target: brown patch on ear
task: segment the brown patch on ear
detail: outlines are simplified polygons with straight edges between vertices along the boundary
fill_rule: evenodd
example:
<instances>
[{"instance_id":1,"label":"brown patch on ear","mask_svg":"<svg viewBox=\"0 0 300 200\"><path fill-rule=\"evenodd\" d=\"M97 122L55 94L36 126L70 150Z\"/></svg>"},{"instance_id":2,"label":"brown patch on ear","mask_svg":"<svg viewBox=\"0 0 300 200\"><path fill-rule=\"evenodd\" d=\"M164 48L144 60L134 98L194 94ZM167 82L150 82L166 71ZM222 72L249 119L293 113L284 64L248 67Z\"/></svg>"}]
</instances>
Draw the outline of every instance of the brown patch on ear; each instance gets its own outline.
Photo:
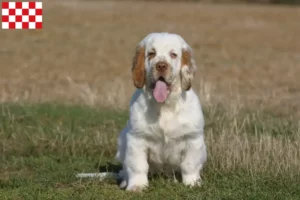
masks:
<instances>
[{"instance_id":1,"label":"brown patch on ear","mask_svg":"<svg viewBox=\"0 0 300 200\"><path fill-rule=\"evenodd\" d=\"M190 66L191 62L190 64L191 60L191 56L190 52L189 52L186 50L182 50L181 66L181 67L186 66L184 65Z\"/></svg>"},{"instance_id":2,"label":"brown patch on ear","mask_svg":"<svg viewBox=\"0 0 300 200\"><path fill-rule=\"evenodd\" d=\"M135 87L139 88L143 88L143 87L145 83L145 68L144 64L145 60L145 48L140 46L136 48L136 52L133 59L132 68L132 79L135 86Z\"/></svg>"},{"instance_id":3,"label":"brown patch on ear","mask_svg":"<svg viewBox=\"0 0 300 200\"><path fill-rule=\"evenodd\" d=\"M190 89L192 85L192 80L194 76L195 70L194 71L195 66L192 60L192 56L190 51L184 49L182 50L181 67L181 85L182 89L186 91ZM182 68L185 66L187 66L187 68Z\"/></svg>"}]
</instances>

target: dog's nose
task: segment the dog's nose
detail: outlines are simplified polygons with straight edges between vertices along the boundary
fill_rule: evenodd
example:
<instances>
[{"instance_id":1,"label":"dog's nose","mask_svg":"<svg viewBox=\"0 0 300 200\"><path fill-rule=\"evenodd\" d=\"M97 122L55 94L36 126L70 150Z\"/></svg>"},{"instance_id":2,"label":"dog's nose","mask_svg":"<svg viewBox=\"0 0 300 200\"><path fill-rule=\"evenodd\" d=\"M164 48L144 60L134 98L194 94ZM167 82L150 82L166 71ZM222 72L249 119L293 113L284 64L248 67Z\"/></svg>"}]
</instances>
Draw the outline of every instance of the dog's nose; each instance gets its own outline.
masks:
<instances>
[{"instance_id":1,"label":"dog's nose","mask_svg":"<svg viewBox=\"0 0 300 200\"><path fill-rule=\"evenodd\" d=\"M156 64L156 68L159 72L163 72L166 71L168 67L167 63L163 62L159 62Z\"/></svg>"}]
</instances>

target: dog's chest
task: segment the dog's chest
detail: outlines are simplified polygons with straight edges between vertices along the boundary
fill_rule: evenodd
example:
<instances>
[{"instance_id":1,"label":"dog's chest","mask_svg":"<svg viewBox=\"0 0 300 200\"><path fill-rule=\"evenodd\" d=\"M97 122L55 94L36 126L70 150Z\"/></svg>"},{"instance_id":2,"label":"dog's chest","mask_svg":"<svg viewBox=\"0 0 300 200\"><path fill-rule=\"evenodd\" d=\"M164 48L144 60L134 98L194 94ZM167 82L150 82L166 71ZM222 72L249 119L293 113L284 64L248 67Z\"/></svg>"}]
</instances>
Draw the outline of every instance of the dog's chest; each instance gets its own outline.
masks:
<instances>
[{"instance_id":1,"label":"dog's chest","mask_svg":"<svg viewBox=\"0 0 300 200\"><path fill-rule=\"evenodd\" d=\"M183 153L186 146L186 143L182 137L182 139L178 139L170 138L166 136L164 136L159 139L161 140L151 140L148 144L148 156L150 166L151 164L160 168L161 168L162 165L179 166L181 162Z\"/></svg>"},{"instance_id":2,"label":"dog's chest","mask_svg":"<svg viewBox=\"0 0 300 200\"><path fill-rule=\"evenodd\" d=\"M162 108L160 112L160 113L157 114L155 123L152 124L152 125L155 129L156 134L159 134L159 136L162 136L166 138L167 141L169 139L167 138L172 138L176 137L176 132L177 132L183 128L184 122L182 121L180 116L181 116L179 112L174 112L174 110L164 109Z\"/></svg>"},{"instance_id":3,"label":"dog's chest","mask_svg":"<svg viewBox=\"0 0 300 200\"><path fill-rule=\"evenodd\" d=\"M154 124L149 125L149 139L148 156L150 163L157 165L167 164L175 166L179 165L181 161L182 152L184 151L186 144L184 137L180 136L184 131L184 126L185 126L179 117L170 112L163 112Z\"/></svg>"}]
</instances>

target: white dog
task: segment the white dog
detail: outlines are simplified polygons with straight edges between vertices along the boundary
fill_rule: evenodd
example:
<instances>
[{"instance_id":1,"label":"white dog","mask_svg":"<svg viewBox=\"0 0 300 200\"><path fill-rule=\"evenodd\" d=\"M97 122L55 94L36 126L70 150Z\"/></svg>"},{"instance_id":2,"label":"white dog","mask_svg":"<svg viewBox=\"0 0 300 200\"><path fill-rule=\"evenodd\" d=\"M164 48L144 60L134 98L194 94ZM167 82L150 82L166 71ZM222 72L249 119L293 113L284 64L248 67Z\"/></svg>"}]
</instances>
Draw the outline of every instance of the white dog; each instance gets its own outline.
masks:
<instances>
[{"instance_id":1,"label":"white dog","mask_svg":"<svg viewBox=\"0 0 300 200\"><path fill-rule=\"evenodd\" d=\"M200 185L201 180L200 173L207 158L206 146L204 139L204 119L200 102L197 96L191 87L196 67L191 48L180 35L165 33L151 33L138 44L135 55L133 59L132 74L134 84L137 89L133 95L130 105L130 116L126 127L122 130L118 139L118 149L116 157L123 165L123 169L120 173L122 180L120 187L132 191L140 190L148 186L148 172L158 170L180 171L183 183L190 186Z\"/></svg>"}]
</instances>

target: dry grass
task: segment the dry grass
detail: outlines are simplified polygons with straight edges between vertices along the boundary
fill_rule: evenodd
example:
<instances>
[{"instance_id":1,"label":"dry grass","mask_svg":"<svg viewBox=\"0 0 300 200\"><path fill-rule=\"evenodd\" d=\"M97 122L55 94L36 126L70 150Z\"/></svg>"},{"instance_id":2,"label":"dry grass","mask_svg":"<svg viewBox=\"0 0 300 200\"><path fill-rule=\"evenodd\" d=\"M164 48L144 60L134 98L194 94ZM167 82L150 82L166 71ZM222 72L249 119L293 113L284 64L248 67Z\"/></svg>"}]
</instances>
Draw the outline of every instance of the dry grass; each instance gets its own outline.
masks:
<instances>
[{"instance_id":1,"label":"dry grass","mask_svg":"<svg viewBox=\"0 0 300 200\"><path fill-rule=\"evenodd\" d=\"M283 174L293 177L298 174L300 167L300 124L290 119L278 118L260 113L247 113L239 112L234 115L232 109L224 113L218 109L214 108L210 108L207 112L206 117L207 122L206 127L206 141L208 145L208 151L210 155L210 163L212 167L221 171L226 171L230 172L241 168L253 174L262 173L266 174L271 173L274 177Z\"/></svg>"},{"instance_id":2,"label":"dry grass","mask_svg":"<svg viewBox=\"0 0 300 200\"><path fill-rule=\"evenodd\" d=\"M195 3L169 3L145 2L127 3L123 2L71 1L45 1L44 8L44 29L40 31L1 31L0 44L0 58L1 62L0 75L0 102L25 101L34 102L57 101L71 103L85 103L89 105L111 105L126 108L133 88L130 76L130 66L136 44L147 34L154 31L166 31L181 34L194 48L198 70L194 86L200 95L203 102L213 104L221 102L226 105L238 104L240 106L248 106L268 109L286 114L294 113L299 114L300 102L300 83L297 78L300 73L300 28L298 20L300 16L300 9L291 7L278 7L235 5L215 5Z\"/></svg>"}]
</instances>

